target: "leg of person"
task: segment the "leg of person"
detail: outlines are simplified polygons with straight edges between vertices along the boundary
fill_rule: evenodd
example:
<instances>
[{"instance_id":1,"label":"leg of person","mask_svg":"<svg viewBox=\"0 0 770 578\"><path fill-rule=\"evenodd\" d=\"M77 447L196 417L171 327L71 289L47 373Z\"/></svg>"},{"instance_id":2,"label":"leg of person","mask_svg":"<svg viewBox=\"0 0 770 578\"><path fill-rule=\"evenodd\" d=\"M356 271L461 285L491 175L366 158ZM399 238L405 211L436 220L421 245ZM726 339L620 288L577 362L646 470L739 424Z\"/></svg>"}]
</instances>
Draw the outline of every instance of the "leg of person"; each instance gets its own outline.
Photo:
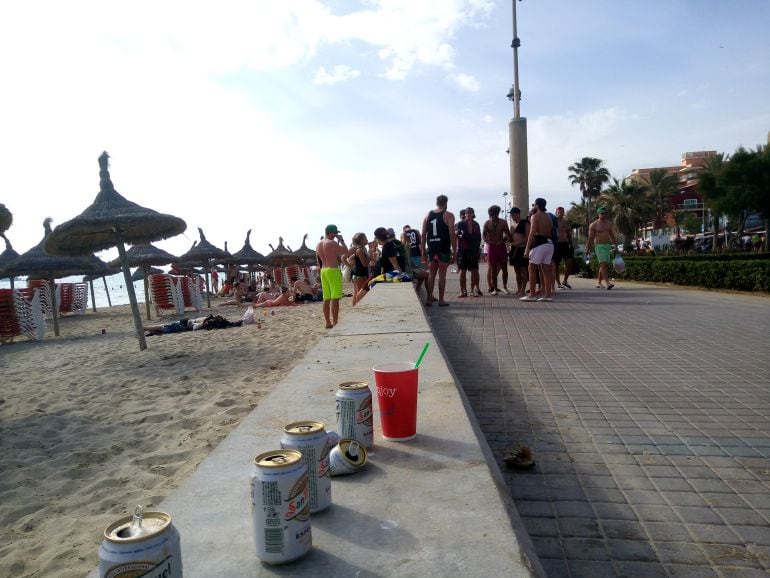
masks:
<instances>
[{"instance_id":1,"label":"leg of person","mask_svg":"<svg viewBox=\"0 0 770 578\"><path fill-rule=\"evenodd\" d=\"M467 277L466 279L467 271L465 268L460 268L460 284L461 292L459 296L461 298L467 297Z\"/></svg>"},{"instance_id":2,"label":"leg of person","mask_svg":"<svg viewBox=\"0 0 770 578\"><path fill-rule=\"evenodd\" d=\"M572 289L568 281L570 275L571 275L573 264L574 259L571 257L566 257L564 264L564 275L562 285L568 289Z\"/></svg>"},{"instance_id":3,"label":"leg of person","mask_svg":"<svg viewBox=\"0 0 770 578\"><path fill-rule=\"evenodd\" d=\"M323 305L323 311L325 322L325 327L328 329L333 327L331 316L331 300L333 296L332 293L332 268L322 268L320 273L322 290L324 296Z\"/></svg>"},{"instance_id":4,"label":"leg of person","mask_svg":"<svg viewBox=\"0 0 770 578\"><path fill-rule=\"evenodd\" d=\"M446 283L446 276L449 265L449 263L439 262L438 267L438 278L439 306L444 306L448 305L444 299Z\"/></svg>"},{"instance_id":5,"label":"leg of person","mask_svg":"<svg viewBox=\"0 0 770 578\"><path fill-rule=\"evenodd\" d=\"M510 294L510 293L507 287L508 281L508 273L507 260L503 259L501 262L502 280L502 292L506 294Z\"/></svg>"},{"instance_id":6,"label":"leg of person","mask_svg":"<svg viewBox=\"0 0 770 578\"><path fill-rule=\"evenodd\" d=\"M471 269L471 291L472 295L477 296L477 297L482 295L482 293L479 286L480 282L480 277L478 265L473 269Z\"/></svg>"},{"instance_id":7,"label":"leg of person","mask_svg":"<svg viewBox=\"0 0 770 578\"><path fill-rule=\"evenodd\" d=\"M487 271L486 275L487 279L488 292L490 293L493 291L492 276L492 265L487 258L485 261L487 265Z\"/></svg>"},{"instance_id":8,"label":"leg of person","mask_svg":"<svg viewBox=\"0 0 770 578\"><path fill-rule=\"evenodd\" d=\"M340 299L331 299L331 312L332 324L334 327L338 323L339 311Z\"/></svg>"},{"instance_id":9,"label":"leg of person","mask_svg":"<svg viewBox=\"0 0 770 578\"><path fill-rule=\"evenodd\" d=\"M530 260L528 267L528 274L530 281L530 293L521 298L522 301L536 301L536 285L534 281L536 279L537 273L538 265Z\"/></svg>"},{"instance_id":10,"label":"leg of person","mask_svg":"<svg viewBox=\"0 0 770 578\"><path fill-rule=\"evenodd\" d=\"M438 268L438 261L435 259L431 259L429 267L429 275L426 281L426 289L427 293L426 302L426 306L431 306L434 299L433 294L435 283L435 279L437 274Z\"/></svg>"}]
</instances>

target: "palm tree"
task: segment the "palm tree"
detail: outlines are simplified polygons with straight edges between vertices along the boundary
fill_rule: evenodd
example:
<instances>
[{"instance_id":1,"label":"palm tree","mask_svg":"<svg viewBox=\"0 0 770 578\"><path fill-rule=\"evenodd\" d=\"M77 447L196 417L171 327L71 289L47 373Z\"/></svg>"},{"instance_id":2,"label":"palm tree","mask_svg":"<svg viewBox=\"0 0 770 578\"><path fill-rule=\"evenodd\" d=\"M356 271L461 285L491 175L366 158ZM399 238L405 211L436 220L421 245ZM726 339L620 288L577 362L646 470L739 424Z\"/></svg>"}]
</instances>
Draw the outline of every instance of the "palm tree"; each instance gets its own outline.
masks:
<instances>
[{"instance_id":1,"label":"palm tree","mask_svg":"<svg viewBox=\"0 0 770 578\"><path fill-rule=\"evenodd\" d=\"M663 230L664 218L669 209L669 197L677 190L678 180L677 176L672 174L661 168L650 170L650 172L647 176L647 182L655 203L655 219L654 228Z\"/></svg>"},{"instance_id":2,"label":"palm tree","mask_svg":"<svg viewBox=\"0 0 770 578\"><path fill-rule=\"evenodd\" d=\"M4 204L0 203L0 237L6 240L5 233L12 225L13 221L12 214L7 208Z\"/></svg>"},{"instance_id":3,"label":"palm tree","mask_svg":"<svg viewBox=\"0 0 770 578\"><path fill-rule=\"evenodd\" d=\"M587 219L585 202L582 198L580 204L573 202L570 203L571 206L566 213L566 218L569 223L571 228L578 230L578 241L582 242L585 240L580 238L580 232Z\"/></svg>"},{"instance_id":4,"label":"palm tree","mask_svg":"<svg viewBox=\"0 0 770 578\"><path fill-rule=\"evenodd\" d=\"M719 201L725 195L724 188L718 178L726 164L729 160L730 156L723 153L720 153L712 157L706 159L704 169L699 176L698 188L701 193L704 200L704 208L707 201L709 205L713 210L711 227L713 236L712 251L717 253L718 249L717 237L718 239L719 215Z\"/></svg>"},{"instance_id":5,"label":"palm tree","mask_svg":"<svg viewBox=\"0 0 770 578\"><path fill-rule=\"evenodd\" d=\"M636 238L636 228L640 220L649 218L654 212L654 208L649 191L645 184L633 180L623 181L613 178L613 184L599 197L607 205L619 231L624 236L624 247L629 250L632 246L632 240Z\"/></svg>"},{"instance_id":6,"label":"palm tree","mask_svg":"<svg viewBox=\"0 0 770 578\"><path fill-rule=\"evenodd\" d=\"M603 166L603 161L599 159L590 157L583 157L581 160L568 167L569 174L569 180L572 185L579 185L582 197L586 200L586 225L590 225L591 219L591 200L599 197L603 184L609 182L610 178L609 171Z\"/></svg>"}]
</instances>

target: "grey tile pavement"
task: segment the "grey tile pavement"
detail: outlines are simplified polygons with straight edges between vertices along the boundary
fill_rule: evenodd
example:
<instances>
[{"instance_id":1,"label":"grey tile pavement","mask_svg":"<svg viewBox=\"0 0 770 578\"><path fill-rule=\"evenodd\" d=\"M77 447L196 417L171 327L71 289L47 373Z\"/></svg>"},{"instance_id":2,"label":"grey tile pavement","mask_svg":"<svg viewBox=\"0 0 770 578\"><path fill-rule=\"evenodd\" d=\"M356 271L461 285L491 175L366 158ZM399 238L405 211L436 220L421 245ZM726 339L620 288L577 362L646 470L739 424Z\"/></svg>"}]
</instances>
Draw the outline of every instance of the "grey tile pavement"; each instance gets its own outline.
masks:
<instances>
[{"instance_id":1,"label":"grey tile pavement","mask_svg":"<svg viewBox=\"0 0 770 578\"><path fill-rule=\"evenodd\" d=\"M506 295L459 299L458 276L449 273L447 294L450 308L425 308L432 328L506 477L506 482L543 565L551 576L765 576L770 571L770 297L730 294L619 282L612 292L597 289L589 280L574 279L573 290L559 291L553 303L527 303ZM520 442L533 447L538 465L530 471L505 470L502 457Z\"/></svg>"}]
</instances>

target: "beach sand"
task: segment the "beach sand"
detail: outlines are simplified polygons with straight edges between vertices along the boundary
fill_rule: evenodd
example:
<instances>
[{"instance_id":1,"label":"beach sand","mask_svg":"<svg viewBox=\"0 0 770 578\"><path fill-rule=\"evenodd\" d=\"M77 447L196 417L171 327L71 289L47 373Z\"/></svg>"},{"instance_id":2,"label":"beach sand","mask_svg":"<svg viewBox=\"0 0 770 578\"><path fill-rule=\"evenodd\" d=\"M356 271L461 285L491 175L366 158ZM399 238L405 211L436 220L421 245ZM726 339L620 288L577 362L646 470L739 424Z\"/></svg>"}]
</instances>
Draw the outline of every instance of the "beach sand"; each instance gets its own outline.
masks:
<instances>
[{"instance_id":1,"label":"beach sand","mask_svg":"<svg viewBox=\"0 0 770 578\"><path fill-rule=\"evenodd\" d=\"M0 350L0 576L84 576L97 565L97 549L106 525L131 512L138 503L149 509L159 504L264 397L325 333L321 303L256 311L263 325L147 337L148 349L140 353L128 305L62 318L60 337L55 339L50 321L46 340L34 343L21 338ZM243 307L214 307L212 311L234 321L243 317ZM343 299L341 316L351 302ZM166 316L162 321L171 322L179 317ZM191 312L189 318L203 314Z\"/></svg>"}]
</instances>

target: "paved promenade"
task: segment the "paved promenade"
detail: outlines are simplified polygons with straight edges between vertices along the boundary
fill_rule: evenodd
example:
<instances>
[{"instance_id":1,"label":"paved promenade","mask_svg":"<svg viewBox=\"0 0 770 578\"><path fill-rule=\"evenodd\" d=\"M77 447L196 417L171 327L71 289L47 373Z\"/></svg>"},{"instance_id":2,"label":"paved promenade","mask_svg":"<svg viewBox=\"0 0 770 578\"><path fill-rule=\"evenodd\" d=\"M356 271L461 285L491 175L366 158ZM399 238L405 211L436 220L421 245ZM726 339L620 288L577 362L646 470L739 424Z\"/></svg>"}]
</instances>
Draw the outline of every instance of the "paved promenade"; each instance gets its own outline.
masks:
<instances>
[{"instance_id":1,"label":"paved promenade","mask_svg":"<svg viewBox=\"0 0 770 578\"><path fill-rule=\"evenodd\" d=\"M553 577L656 576L768 576L770 568L770 298L620 282L612 291L596 289L594 281L574 279L572 291L559 291L553 303L527 303L506 295L458 299L458 275L449 273L448 308L425 308L433 329L489 443L546 572ZM521 441L535 450L537 466L529 471L505 470L501 457Z\"/></svg>"}]
</instances>

